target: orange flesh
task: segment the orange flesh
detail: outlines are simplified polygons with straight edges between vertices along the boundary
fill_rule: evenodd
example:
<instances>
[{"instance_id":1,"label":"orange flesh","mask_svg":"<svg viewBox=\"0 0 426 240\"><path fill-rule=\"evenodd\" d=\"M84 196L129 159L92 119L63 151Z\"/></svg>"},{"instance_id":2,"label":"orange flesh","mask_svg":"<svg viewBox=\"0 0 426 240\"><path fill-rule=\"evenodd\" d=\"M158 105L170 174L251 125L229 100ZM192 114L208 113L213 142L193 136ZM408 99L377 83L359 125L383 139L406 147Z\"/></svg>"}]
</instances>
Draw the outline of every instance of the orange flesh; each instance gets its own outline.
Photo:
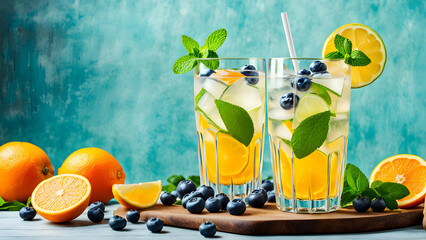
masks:
<instances>
[{"instance_id":1,"label":"orange flesh","mask_svg":"<svg viewBox=\"0 0 426 240\"><path fill-rule=\"evenodd\" d=\"M244 77L246 76L236 71L222 70L221 70L211 76L214 76L212 77L219 79L228 84L232 84L236 81L242 77Z\"/></svg>"}]
</instances>

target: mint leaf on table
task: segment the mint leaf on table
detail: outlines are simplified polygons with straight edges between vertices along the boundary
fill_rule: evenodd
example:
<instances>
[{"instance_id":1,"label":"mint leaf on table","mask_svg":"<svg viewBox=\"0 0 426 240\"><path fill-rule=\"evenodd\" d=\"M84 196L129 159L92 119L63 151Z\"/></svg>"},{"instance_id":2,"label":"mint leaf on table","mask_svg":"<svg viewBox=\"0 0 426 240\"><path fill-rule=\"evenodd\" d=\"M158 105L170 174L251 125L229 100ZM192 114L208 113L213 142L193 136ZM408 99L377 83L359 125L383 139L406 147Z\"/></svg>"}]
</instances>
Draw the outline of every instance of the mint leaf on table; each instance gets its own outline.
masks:
<instances>
[{"instance_id":1,"label":"mint leaf on table","mask_svg":"<svg viewBox=\"0 0 426 240\"><path fill-rule=\"evenodd\" d=\"M199 62L195 60L197 57L193 55L185 55L177 60L174 64L173 67L173 72L176 74L182 74L191 71L198 63Z\"/></svg>"},{"instance_id":2,"label":"mint leaf on table","mask_svg":"<svg viewBox=\"0 0 426 240\"><path fill-rule=\"evenodd\" d=\"M300 159L307 156L313 152L323 144L327 137L331 112L326 110L325 112L319 113L309 117L302 121L296 129L295 129L291 139L291 146L296 157Z\"/></svg>"},{"instance_id":3,"label":"mint leaf on table","mask_svg":"<svg viewBox=\"0 0 426 240\"><path fill-rule=\"evenodd\" d=\"M353 50L351 54L351 56L349 60L349 65L354 66L365 66L372 62L371 61L370 58L361 51L357 50Z\"/></svg>"},{"instance_id":4,"label":"mint leaf on table","mask_svg":"<svg viewBox=\"0 0 426 240\"><path fill-rule=\"evenodd\" d=\"M350 189L348 190L343 192L341 196L341 201L340 203L342 207L344 207L352 203L355 198L359 196L357 192L354 190Z\"/></svg>"},{"instance_id":5,"label":"mint leaf on table","mask_svg":"<svg viewBox=\"0 0 426 240\"><path fill-rule=\"evenodd\" d=\"M369 182L367 178L362 172L359 168L352 164L348 163L345 170L345 178L349 186L360 195L361 195L363 191L369 187Z\"/></svg>"},{"instance_id":6,"label":"mint leaf on table","mask_svg":"<svg viewBox=\"0 0 426 240\"><path fill-rule=\"evenodd\" d=\"M184 46L188 53L193 53L195 48L196 49L199 51L200 46L199 46L198 42L193 39L192 38L185 35L182 35L182 42Z\"/></svg>"},{"instance_id":7,"label":"mint leaf on table","mask_svg":"<svg viewBox=\"0 0 426 240\"><path fill-rule=\"evenodd\" d=\"M254 132L254 128L253 123L251 118L246 110L236 105L220 100L216 99L215 103L221 117L229 133L232 137L240 142L246 146L249 145L253 137Z\"/></svg>"},{"instance_id":8,"label":"mint leaf on table","mask_svg":"<svg viewBox=\"0 0 426 240\"><path fill-rule=\"evenodd\" d=\"M379 196L383 198L386 203L387 207L392 210L397 209L398 209L398 204L396 200L401 199L409 195L410 193L407 187L401 184L390 182L385 182L373 188L376 192L377 192Z\"/></svg>"},{"instance_id":9,"label":"mint leaf on table","mask_svg":"<svg viewBox=\"0 0 426 240\"><path fill-rule=\"evenodd\" d=\"M22 203L15 200L16 201L7 202L3 203L0 207L0 211L18 211L23 207L25 207L25 204Z\"/></svg>"},{"instance_id":10,"label":"mint leaf on table","mask_svg":"<svg viewBox=\"0 0 426 240\"><path fill-rule=\"evenodd\" d=\"M31 203L31 198L30 196L27 200L26 205L25 203L26 207L30 207Z\"/></svg>"},{"instance_id":11,"label":"mint leaf on table","mask_svg":"<svg viewBox=\"0 0 426 240\"><path fill-rule=\"evenodd\" d=\"M224 29L220 29L215 31L209 35L205 42L205 44L209 50L216 51L224 42L227 36L227 31Z\"/></svg>"},{"instance_id":12,"label":"mint leaf on table","mask_svg":"<svg viewBox=\"0 0 426 240\"><path fill-rule=\"evenodd\" d=\"M201 186L200 185L200 176L192 175L190 177L189 175L187 179L193 182L196 186L197 187Z\"/></svg>"},{"instance_id":13,"label":"mint leaf on table","mask_svg":"<svg viewBox=\"0 0 426 240\"><path fill-rule=\"evenodd\" d=\"M4 200L4 199L0 197L0 207L5 203L7 202Z\"/></svg>"},{"instance_id":14,"label":"mint leaf on table","mask_svg":"<svg viewBox=\"0 0 426 240\"><path fill-rule=\"evenodd\" d=\"M173 186L177 186L178 185L180 181L185 180L185 178L181 175L174 175L170 176L167 180L167 182L170 182L168 183L175 185Z\"/></svg>"},{"instance_id":15,"label":"mint leaf on table","mask_svg":"<svg viewBox=\"0 0 426 240\"><path fill-rule=\"evenodd\" d=\"M335 49L336 47L337 51L328 53L325 57L325 58L332 59L344 59L346 64L353 66L365 66L372 62L366 54L359 50L352 50L352 42L348 39L338 34L336 34L334 41Z\"/></svg>"}]
</instances>

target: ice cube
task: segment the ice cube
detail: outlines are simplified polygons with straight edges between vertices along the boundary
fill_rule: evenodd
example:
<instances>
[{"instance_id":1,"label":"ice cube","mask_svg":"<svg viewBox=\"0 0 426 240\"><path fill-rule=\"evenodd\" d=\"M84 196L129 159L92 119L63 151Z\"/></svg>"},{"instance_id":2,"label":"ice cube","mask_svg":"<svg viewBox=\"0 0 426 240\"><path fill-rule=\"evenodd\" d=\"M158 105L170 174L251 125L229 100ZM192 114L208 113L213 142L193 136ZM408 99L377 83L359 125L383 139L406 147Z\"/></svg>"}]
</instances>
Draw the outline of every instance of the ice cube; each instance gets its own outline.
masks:
<instances>
[{"instance_id":1,"label":"ice cube","mask_svg":"<svg viewBox=\"0 0 426 240\"><path fill-rule=\"evenodd\" d=\"M313 78L332 78L332 76L329 72L325 71L320 71L322 72L315 72L310 76Z\"/></svg>"},{"instance_id":2,"label":"ice cube","mask_svg":"<svg viewBox=\"0 0 426 240\"><path fill-rule=\"evenodd\" d=\"M203 84L203 88L213 96L214 98L219 99L222 94L224 91L228 86L227 84L221 81L211 78L206 78Z\"/></svg>"},{"instance_id":3,"label":"ice cube","mask_svg":"<svg viewBox=\"0 0 426 240\"><path fill-rule=\"evenodd\" d=\"M258 108L262 105L262 99L258 88L254 86L248 85L243 77L233 84L226 89L222 95L221 100L234 104L243 108L248 111Z\"/></svg>"},{"instance_id":4,"label":"ice cube","mask_svg":"<svg viewBox=\"0 0 426 240\"><path fill-rule=\"evenodd\" d=\"M275 135L280 138L290 141L292 136L292 134L290 130L289 130L287 126L282 123L282 124L277 125L277 127L275 129Z\"/></svg>"},{"instance_id":5,"label":"ice cube","mask_svg":"<svg viewBox=\"0 0 426 240\"><path fill-rule=\"evenodd\" d=\"M268 118L276 120L282 120L280 121L288 120L292 119L294 116L294 109L286 110L280 107L276 107L274 108L270 108L270 110L268 112Z\"/></svg>"},{"instance_id":6,"label":"ice cube","mask_svg":"<svg viewBox=\"0 0 426 240\"><path fill-rule=\"evenodd\" d=\"M200 99L198 103L198 107L209 122L218 127L218 128L226 131L226 127L221 118L218 110L214 101L215 99L214 97L207 92L200 98Z\"/></svg>"},{"instance_id":7,"label":"ice cube","mask_svg":"<svg viewBox=\"0 0 426 240\"><path fill-rule=\"evenodd\" d=\"M346 78L313 78L312 81L325 87L334 94L341 96L343 91L344 85L344 79Z\"/></svg>"}]
</instances>

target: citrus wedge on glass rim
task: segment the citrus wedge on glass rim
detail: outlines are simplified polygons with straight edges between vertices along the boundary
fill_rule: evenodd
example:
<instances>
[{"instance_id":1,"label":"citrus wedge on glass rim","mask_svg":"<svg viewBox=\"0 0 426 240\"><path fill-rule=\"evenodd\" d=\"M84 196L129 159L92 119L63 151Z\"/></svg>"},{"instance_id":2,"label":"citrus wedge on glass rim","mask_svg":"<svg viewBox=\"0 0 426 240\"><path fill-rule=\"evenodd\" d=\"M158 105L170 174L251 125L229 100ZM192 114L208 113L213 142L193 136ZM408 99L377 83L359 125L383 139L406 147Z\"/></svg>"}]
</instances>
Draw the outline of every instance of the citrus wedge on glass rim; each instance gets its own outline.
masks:
<instances>
[{"instance_id":1,"label":"citrus wedge on glass rim","mask_svg":"<svg viewBox=\"0 0 426 240\"><path fill-rule=\"evenodd\" d=\"M141 209L150 207L156 204L160 195L162 187L162 184L160 180L156 181L134 184L114 184L112 187L112 191L115 198L120 204L129 209Z\"/></svg>"},{"instance_id":2,"label":"citrus wedge on glass rim","mask_svg":"<svg viewBox=\"0 0 426 240\"><path fill-rule=\"evenodd\" d=\"M359 50L365 53L370 59L371 63L366 66L351 67L351 88L360 88L368 85L375 81L380 76L384 69L387 56L386 49L383 41L377 33L369 27L358 23L351 23L340 27L330 34L330 35L325 42L322 51L322 57L324 57L331 52L337 51L334 45L334 39L337 34L349 39L352 43L352 50Z\"/></svg>"},{"instance_id":3,"label":"citrus wedge on glass rim","mask_svg":"<svg viewBox=\"0 0 426 240\"><path fill-rule=\"evenodd\" d=\"M396 182L405 185L409 189L410 193L407 197L397 200L399 208L405 208L414 207L424 202L426 191L426 161L417 156L408 154L400 154L388 158L379 163L372 172L370 178L370 184L376 180L379 180L383 182Z\"/></svg>"}]
</instances>

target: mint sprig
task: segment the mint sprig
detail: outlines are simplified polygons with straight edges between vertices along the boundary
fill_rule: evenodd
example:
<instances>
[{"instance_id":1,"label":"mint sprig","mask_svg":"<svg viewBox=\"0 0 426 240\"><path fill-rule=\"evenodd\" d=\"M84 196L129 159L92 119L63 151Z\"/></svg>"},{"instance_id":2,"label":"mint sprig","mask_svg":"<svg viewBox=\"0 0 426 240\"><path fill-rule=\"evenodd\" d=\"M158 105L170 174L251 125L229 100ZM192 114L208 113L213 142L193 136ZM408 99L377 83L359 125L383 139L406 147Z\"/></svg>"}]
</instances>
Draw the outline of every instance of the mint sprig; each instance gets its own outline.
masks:
<instances>
[{"instance_id":1,"label":"mint sprig","mask_svg":"<svg viewBox=\"0 0 426 240\"><path fill-rule=\"evenodd\" d=\"M335 36L334 43L335 47L338 51L331 52L326 55L325 58L332 59L344 59L346 64L353 66L365 66L371 63L370 59L366 54L359 50L352 50L352 42L348 39L338 34Z\"/></svg>"},{"instance_id":2,"label":"mint sprig","mask_svg":"<svg viewBox=\"0 0 426 240\"><path fill-rule=\"evenodd\" d=\"M367 196L372 200L375 198L383 198L387 206L391 210L398 209L398 204L396 200L401 199L409 195L410 193L407 187L401 184L396 183L392 182L382 182L378 180L372 182L370 186L368 180L359 168L352 164L348 163L345 170L344 181L344 185L343 192L341 198L341 206L346 206L353 202L356 197L363 196Z\"/></svg>"},{"instance_id":3,"label":"mint sprig","mask_svg":"<svg viewBox=\"0 0 426 240\"><path fill-rule=\"evenodd\" d=\"M31 202L31 197L29 197L26 203L26 204L19 202L15 200L16 201L10 201L8 202L4 200L4 199L0 197L0 211L18 211L23 207L30 206Z\"/></svg>"},{"instance_id":4,"label":"mint sprig","mask_svg":"<svg viewBox=\"0 0 426 240\"><path fill-rule=\"evenodd\" d=\"M183 56L176 61L173 66L173 72L176 74L182 74L191 71L194 67L198 66L201 62L207 67L213 70L217 69L219 66L219 59L205 60L200 61L194 59L201 58L218 58L218 54L216 52L219 48L224 42L227 36L227 31L224 29L219 29L210 34L206 40L204 45L200 47L199 43L190 37L182 34L182 42L184 46L188 53L188 55Z\"/></svg>"},{"instance_id":5,"label":"mint sprig","mask_svg":"<svg viewBox=\"0 0 426 240\"><path fill-rule=\"evenodd\" d=\"M291 139L291 146L296 157L300 159L307 156L313 152L323 144L327 137L329 127L329 123L332 113L329 111L324 111L326 112L319 113L309 117L302 121L296 129L295 129Z\"/></svg>"}]
</instances>

